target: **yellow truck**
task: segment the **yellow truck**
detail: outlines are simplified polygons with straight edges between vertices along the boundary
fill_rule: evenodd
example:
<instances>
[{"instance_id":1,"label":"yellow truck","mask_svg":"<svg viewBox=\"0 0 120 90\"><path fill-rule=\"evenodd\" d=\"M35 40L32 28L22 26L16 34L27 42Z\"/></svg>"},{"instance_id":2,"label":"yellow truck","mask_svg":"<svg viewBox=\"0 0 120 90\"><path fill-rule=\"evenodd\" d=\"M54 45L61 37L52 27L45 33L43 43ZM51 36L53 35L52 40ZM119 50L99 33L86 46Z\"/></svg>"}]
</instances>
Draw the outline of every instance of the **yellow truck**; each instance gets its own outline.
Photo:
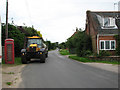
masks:
<instances>
[{"instance_id":1,"label":"yellow truck","mask_svg":"<svg viewBox=\"0 0 120 90\"><path fill-rule=\"evenodd\" d=\"M27 37L26 40L25 45L25 49L22 49L21 52L21 60L23 64L25 64L29 63L31 59L40 59L40 63L45 63L45 60L48 56L48 49L44 42L45 41L41 38L43 37L33 36L31 37Z\"/></svg>"}]
</instances>

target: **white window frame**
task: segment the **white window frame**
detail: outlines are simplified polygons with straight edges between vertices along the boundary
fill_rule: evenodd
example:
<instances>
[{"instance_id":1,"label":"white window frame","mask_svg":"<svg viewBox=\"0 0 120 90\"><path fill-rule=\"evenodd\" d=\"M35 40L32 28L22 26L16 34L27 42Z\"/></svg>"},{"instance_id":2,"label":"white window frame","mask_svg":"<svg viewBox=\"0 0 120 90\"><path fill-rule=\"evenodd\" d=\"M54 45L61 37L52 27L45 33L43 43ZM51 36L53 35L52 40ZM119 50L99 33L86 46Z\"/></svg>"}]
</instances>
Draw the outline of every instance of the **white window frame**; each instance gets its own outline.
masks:
<instances>
[{"instance_id":1,"label":"white window frame","mask_svg":"<svg viewBox=\"0 0 120 90\"><path fill-rule=\"evenodd\" d=\"M109 28L110 26L115 26L116 27L116 24L115 24L115 18L112 17L103 17L103 27L105 27L104 23L105 23L105 18L109 18L110 19L110 23L108 25ZM112 24L112 21L114 22L114 24ZM114 21L113 21L114 20Z\"/></svg>"},{"instance_id":2,"label":"white window frame","mask_svg":"<svg viewBox=\"0 0 120 90\"><path fill-rule=\"evenodd\" d=\"M116 50L116 40L101 40L99 42L99 46L100 50ZM106 49L105 41L106 43L106 41L110 41L110 49ZM111 42L114 41L115 45L115 48L113 49L111 49ZM104 49L101 49L101 42L104 42Z\"/></svg>"}]
</instances>

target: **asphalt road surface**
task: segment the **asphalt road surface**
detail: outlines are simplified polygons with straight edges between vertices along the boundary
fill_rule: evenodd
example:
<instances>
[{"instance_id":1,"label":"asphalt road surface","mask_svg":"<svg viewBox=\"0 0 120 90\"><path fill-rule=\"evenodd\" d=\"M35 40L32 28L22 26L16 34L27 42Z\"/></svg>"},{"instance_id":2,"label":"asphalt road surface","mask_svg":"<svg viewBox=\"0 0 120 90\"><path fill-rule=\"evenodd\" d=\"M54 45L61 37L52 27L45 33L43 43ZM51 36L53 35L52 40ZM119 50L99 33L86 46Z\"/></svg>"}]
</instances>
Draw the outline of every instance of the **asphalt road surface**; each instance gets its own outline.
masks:
<instances>
[{"instance_id":1,"label":"asphalt road surface","mask_svg":"<svg viewBox=\"0 0 120 90\"><path fill-rule=\"evenodd\" d=\"M56 49L55 51L51 51L49 52L49 56L46 60L46 63L40 63L37 61L33 61L25 67L22 73L22 78L23 80L19 87L22 88L118 88L118 75L117 73L104 70L97 68L84 64L77 62L73 60L68 59L67 57L63 56L60 55Z\"/></svg>"}]
</instances>

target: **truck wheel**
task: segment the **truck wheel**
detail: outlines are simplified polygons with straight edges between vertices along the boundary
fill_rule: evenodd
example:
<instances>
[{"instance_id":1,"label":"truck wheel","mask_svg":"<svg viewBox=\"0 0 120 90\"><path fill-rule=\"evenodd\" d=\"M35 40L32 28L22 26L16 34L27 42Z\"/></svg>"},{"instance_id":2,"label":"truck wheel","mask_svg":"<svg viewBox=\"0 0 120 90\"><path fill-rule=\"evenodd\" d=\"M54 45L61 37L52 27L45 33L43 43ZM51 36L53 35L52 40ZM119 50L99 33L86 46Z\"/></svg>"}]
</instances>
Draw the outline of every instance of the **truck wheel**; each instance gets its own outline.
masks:
<instances>
[{"instance_id":1,"label":"truck wheel","mask_svg":"<svg viewBox=\"0 0 120 90\"><path fill-rule=\"evenodd\" d=\"M28 64L30 62L28 62L26 57L24 56L25 57L21 57L22 64Z\"/></svg>"},{"instance_id":2,"label":"truck wheel","mask_svg":"<svg viewBox=\"0 0 120 90\"><path fill-rule=\"evenodd\" d=\"M48 56L48 52L46 55L46 59Z\"/></svg>"},{"instance_id":3,"label":"truck wheel","mask_svg":"<svg viewBox=\"0 0 120 90\"><path fill-rule=\"evenodd\" d=\"M45 58L46 60L45 55L46 54L43 54L41 58L40 63L45 63Z\"/></svg>"}]
</instances>

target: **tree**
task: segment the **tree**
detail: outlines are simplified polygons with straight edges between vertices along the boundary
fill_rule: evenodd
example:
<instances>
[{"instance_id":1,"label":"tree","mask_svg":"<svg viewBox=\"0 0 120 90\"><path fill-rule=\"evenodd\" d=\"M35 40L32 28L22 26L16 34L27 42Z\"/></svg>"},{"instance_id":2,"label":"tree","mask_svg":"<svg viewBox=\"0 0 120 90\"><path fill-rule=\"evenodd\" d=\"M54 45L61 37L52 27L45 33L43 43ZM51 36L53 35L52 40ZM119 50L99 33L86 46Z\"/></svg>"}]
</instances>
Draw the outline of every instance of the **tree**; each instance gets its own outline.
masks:
<instances>
[{"instance_id":1,"label":"tree","mask_svg":"<svg viewBox=\"0 0 120 90\"><path fill-rule=\"evenodd\" d=\"M51 45L52 47L51 42L52 41L47 41L44 43L48 46L48 50L51 50Z\"/></svg>"},{"instance_id":2,"label":"tree","mask_svg":"<svg viewBox=\"0 0 120 90\"><path fill-rule=\"evenodd\" d=\"M23 27L23 29L27 32L29 33L27 34L24 35L26 36L39 36L37 32L37 30L36 30L32 27Z\"/></svg>"},{"instance_id":3,"label":"tree","mask_svg":"<svg viewBox=\"0 0 120 90\"><path fill-rule=\"evenodd\" d=\"M120 55L120 36L118 35L115 36L115 37L117 41L117 46L116 51L117 55Z\"/></svg>"},{"instance_id":4,"label":"tree","mask_svg":"<svg viewBox=\"0 0 120 90\"><path fill-rule=\"evenodd\" d=\"M37 31L38 36L42 37L42 33L41 35L40 31Z\"/></svg>"},{"instance_id":5,"label":"tree","mask_svg":"<svg viewBox=\"0 0 120 90\"><path fill-rule=\"evenodd\" d=\"M92 47L91 38L83 31L77 31L74 35L67 40L67 47L68 47L70 52L78 54L76 55L78 56L87 56L85 55L89 52L87 51L92 51Z\"/></svg>"},{"instance_id":6,"label":"tree","mask_svg":"<svg viewBox=\"0 0 120 90\"><path fill-rule=\"evenodd\" d=\"M120 54L120 13L119 13L117 18L116 19L116 24L118 28L118 35L116 37L117 42L117 46L116 51L119 56Z\"/></svg>"},{"instance_id":7,"label":"tree","mask_svg":"<svg viewBox=\"0 0 120 90\"><path fill-rule=\"evenodd\" d=\"M36 31L33 27L21 27L23 28L19 27L18 29L18 27L11 24L8 24L8 38L10 38L14 39L15 51L15 55L16 57L20 56L21 49L24 47L24 41L26 37L31 36L37 36L41 35L39 31L37 33L37 29ZM2 44L4 47L5 35L5 24L2 24ZM22 32L23 29L24 32Z\"/></svg>"},{"instance_id":8,"label":"tree","mask_svg":"<svg viewBox=\"0 0 120 90\"><path fill-rule=\"evenodd\" d=\"M62 49L66 49L66 42L63 42L59 44L59 48Z\"/></svg>"},{"instance_id":9,"label":"tree","mask_svg":"<svg viewBox=\"0 0 120 90\"><path fill-rule=\"evenodd\" d=\"M8 38L10 38L14 39L15 51L15 56L20 56L20 52L23 47L24 43L24 37L25 35L18 30L17 27L16 27L13 25L9 24L8 27ZM2 25L2 44L4 47L5 35L5 25Z\"/></svg>"},{"instance_id":10,"label":"tree","mask_svg":"<svg viewBox=\"0 0 120 90\"><path fill-rule=\"evenodd\" d=\"M50 42L52 41L47 41L44 43L48 46L48 50L55 50L57 46L57 42L53 43Z\"/></svg>"}]
</instances>

